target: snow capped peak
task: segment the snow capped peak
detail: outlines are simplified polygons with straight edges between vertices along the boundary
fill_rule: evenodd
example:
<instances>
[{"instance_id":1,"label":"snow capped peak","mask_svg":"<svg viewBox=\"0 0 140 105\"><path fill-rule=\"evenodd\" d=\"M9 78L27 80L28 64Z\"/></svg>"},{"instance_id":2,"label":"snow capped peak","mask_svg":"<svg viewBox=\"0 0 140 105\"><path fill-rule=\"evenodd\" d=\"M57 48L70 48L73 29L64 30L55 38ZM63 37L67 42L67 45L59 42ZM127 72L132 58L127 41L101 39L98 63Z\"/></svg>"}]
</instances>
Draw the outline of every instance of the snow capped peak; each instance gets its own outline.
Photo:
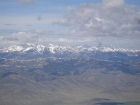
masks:
<instances>
[{"instance_id":1,"label":"snow capped peak","mask_svg":"<svg viewBox=\"0 0 140 105\"><path fill-rule=\"evenodd\" d=\"M41 45L37 45L36 48L37 51L41 53L42 52L45 50L45 46Z\"/></svg>"},{"instance_id":2,"label":"snow capped peak","mask_svg":"<svg viewBox=\"0 0 140 105\"><path fill-rule=\"evenodd\" d=\"M49 43L48 48L51 53L55 53L55 51L54 51L56 47L56 45L50 44Z\"/></svg>"},{"instance_id":3,"label":"snow capped peak","mask_svg":"<svg viewBox=\"0 0 140 105\"><path fill-rule=\"evenodd\" d=\"M18 51L22 51L23 49L23 47L18 45L13 45L7 48L4 48L3 51L6 52Z\"/></svg>"}]
</instances>

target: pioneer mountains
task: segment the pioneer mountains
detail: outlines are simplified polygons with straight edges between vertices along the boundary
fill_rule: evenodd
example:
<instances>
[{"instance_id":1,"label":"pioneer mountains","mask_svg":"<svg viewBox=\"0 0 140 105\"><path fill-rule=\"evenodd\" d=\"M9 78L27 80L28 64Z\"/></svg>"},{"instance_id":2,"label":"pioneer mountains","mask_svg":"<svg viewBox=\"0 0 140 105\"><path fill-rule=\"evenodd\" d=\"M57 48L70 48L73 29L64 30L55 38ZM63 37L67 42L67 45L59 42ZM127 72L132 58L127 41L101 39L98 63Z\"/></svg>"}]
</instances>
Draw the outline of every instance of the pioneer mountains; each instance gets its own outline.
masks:
<instances>
[{"instance_id":1,"label":"pioneer mountains","mask_svg":"<svg viewBox=\"0 0 140 105\"><path fill-rule=\"evenodd\" d=\"M120 48L116 48L112 46L89 46L85 45L77 46L71 46L55 45L51 44L47 45L38 45L26 43L27 44L22 44L14 45L0 49L0 104L3 105L139 105L140 103L140 50L131 50Z\"/></svg>"}]
</instances>

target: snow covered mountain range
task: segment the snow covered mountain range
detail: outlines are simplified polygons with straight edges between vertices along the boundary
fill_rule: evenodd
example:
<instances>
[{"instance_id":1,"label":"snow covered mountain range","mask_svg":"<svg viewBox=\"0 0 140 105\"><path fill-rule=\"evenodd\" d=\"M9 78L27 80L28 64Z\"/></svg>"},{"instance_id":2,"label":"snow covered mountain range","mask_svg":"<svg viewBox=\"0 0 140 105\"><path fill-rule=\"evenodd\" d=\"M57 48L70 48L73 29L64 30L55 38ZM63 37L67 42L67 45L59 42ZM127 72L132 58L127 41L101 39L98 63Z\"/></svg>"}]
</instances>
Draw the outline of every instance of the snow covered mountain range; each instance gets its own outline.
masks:
<instances>
[{"instance_id":1,"label":"snow covered mountain range","mask_svg":"<svg viewBox=\"0 0 140 105\"><path fill-rule=\"evenodd\" d=\"M45 46L43 45L38 45L27 43L26 44L22 44L14 45L11 46L6 48L0 49L1 52L23 52L21 53L26 52L33 50L31 51L35 51L39 53L43 53L45 51L49 51L51 53L56 53L71 52L78 53L87 51L90 52L96 51L109 52L131 52L135 53L140 52L140 50L131 50L120 48L116 48L112 46L107 47L103 47L89 46L84 45L82 46L68 46L56 45L50 44Z\"/></svg>"},{"instance_id":2,"label":"snow covered mountain range","mask_svg":"<svg viewBox=\"0 0 140 105\"><path fill-rule=\"evenodd\" d=\"M133 57L131 56L138 58L136 57L140 56L140 50L131 50L120 48L116 48L112 46L105 47L89 46L84 45L80 46L68 46L56 45L50 44L45 46L43 45L38 45L26 43L27 44L21 44L9 46L10 47L0 49L0 57L3 58L17 58L17 56L21 58L21 57L28 58L46 57L66 58L84 57L89 58L96 58L97 60L97 56L99 58L105 59L103 58L109 58L106 56L112 57L110 56L116 57L116 56L120 58L128 56L126 57Z\"/></svg>"}]
</instances>

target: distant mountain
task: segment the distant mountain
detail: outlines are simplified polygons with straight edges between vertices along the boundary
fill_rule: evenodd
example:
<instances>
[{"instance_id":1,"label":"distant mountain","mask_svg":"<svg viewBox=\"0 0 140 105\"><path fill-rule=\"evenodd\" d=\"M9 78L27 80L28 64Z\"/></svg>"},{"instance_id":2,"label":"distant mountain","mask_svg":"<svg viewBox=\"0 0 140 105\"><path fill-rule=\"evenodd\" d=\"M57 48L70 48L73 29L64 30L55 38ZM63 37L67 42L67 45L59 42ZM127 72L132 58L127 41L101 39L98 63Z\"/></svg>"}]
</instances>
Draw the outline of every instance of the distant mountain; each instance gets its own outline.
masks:
<instances>
[{"instance_id":1,"label":"distant mountain","mask_svg":"<svg viewBox=\"0 0 140 105\"><path fill-rule=\"evenodd\" d=\"M29 44L23 44L15 45L0 49L0 105L122 105L140 105L140 50L128 50L120 48L116 48L112 46L107 47L87 46L68 46L56 45L50 44L45 46L43 45L36 45L27 43Z\"/></svg>"},{"instance_id":2,"label":"distant mountain","mask_svg":"<svg viewBox=\"0 0 140 105\"><path fill-rule=\"evenodd\" d=\"M136 59L140 58L140 50L131 50L120 48L116 48L112 46L105 47L89 46L84 45L80 46L68 46L56 45L50 44L45 46L43 45L38 45L26 43L27 44L21 44L9 46L10 47L0 49L0 57L3 58L21 59L41 58L90 58L106 60L118 60L116 61L125 60Z\"/></svg>"}]
</instances>

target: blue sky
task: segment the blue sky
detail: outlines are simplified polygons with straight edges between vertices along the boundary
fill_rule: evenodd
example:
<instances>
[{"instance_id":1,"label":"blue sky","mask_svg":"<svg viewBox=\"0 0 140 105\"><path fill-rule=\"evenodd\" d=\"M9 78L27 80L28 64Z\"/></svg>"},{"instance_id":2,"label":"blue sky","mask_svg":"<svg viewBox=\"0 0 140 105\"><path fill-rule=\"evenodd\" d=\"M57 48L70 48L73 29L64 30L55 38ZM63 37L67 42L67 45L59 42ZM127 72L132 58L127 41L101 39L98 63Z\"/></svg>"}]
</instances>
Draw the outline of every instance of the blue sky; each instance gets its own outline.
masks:
<instances>
[{"instance_id":1,"label":"blue sky","mask_svg":"<svg viewBox=\"0 0 140 105\"><path fill-rule=\"evenodd\" d=\"M120 47L130 49L140 49L140 0L82 0L75 0L73 1L67 0L13 0L0 0L0 47L7 46L14 44L27 43L43 44L47 44L52 43L52 44L73 45L96 45L100 44L103 46L107 46L112 45L116 47Z\"/></svg>"}]
</instances>

